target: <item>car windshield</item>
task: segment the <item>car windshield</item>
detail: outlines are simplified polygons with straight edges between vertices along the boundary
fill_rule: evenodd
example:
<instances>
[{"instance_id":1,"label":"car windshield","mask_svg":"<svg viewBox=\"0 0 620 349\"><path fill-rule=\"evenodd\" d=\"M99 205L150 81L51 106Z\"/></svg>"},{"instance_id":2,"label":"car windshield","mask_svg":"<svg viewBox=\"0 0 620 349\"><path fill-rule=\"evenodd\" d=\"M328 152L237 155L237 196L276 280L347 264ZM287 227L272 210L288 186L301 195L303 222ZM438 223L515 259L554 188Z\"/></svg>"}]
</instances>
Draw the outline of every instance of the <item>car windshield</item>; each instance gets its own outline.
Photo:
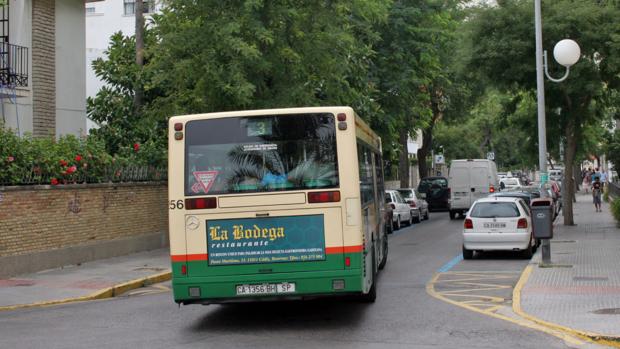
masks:
<instances>
[{"instance_id":1,"label":"car windshield","mask_svg":"<svg viewBox=\"0 0 620 349\"><path fill-rule=\"evenodd\" d=\"M419 187L418 185L418 190L420 193L424 193L428 191L429 188L434 187L446 188L448 185L448 181L444 178L425 178L420 181Z\"/></svg>"},{"instance_id":2,"label":"car windshield","mask_svg":"<svg viewBox=\"0 0 620 349\"><path fill-rule=\"evenodd\" d=\"M338 165L337 160L335 122L333 114L266 115L253 117L234 117L191 121L186 124L185 195L223 194L239 192L298 190L317 188L334 188L339 186Z\"/></svg>"},{"instance_id":3,"label":"car windshield","mask_svg":"<svg viewBox=\"0 0 620 349\"><path fill-rule=\"evenodd\" d=\"M513 178L508 178L510 179L504 179L503 182L508 185L518 185L519 183L517 179Z\"/></svg>"},{"instance_id":4,"label":"car windshield","mask_svg":"<svg viewBox=\"0 0 620 349\"><path fill-rule=\"evenodd\" d=\"M513 217L519 217L520 213L517 207L514 202L481 202L475 204L470 213L470 217L481 218L495 218L502 217L506 218Z\"/></svg>"}]
</instances>

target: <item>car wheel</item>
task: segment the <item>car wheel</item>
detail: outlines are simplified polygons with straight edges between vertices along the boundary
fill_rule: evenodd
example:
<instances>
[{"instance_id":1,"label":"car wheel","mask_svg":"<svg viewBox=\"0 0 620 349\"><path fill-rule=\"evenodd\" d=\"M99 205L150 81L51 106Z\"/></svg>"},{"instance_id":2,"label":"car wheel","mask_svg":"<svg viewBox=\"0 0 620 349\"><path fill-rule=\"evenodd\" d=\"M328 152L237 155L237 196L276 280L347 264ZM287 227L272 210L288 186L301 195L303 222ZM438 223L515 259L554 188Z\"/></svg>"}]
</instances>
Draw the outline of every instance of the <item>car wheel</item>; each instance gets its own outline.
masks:
<instances>
[{"instance_id":1,"label":"car wheel","mask_svg":"<svg viewBox=\"0 0 620 349\"><path fill-rule=\"evenodd\" d=\"M410 226L412 225L414 221L413 214L414 213L410 212L409 220L407 221L407 225Z\"/></svg>"},{"instance_id":2,"label":"car wheel","mask_svg":"<svg viewBox=\"0 0 620 349\"><path fill-rule=\"evenodd\" d=\"M421 213L417 213L419 214L414 218L413 218L413 222L416 223L420 223L421 219ZM412 215L413 216L413 212Z\"/></svg>"},{"instance_id":3,"label":"car wheel","mask_svg":"<svg viewBox=\"0 0 620 349\"><path fill-rule=\"evenodd\" d=\"M530 240L526 249L522 251L522 257L525 259L531 259L533 255L534 251L533 250L532 238L530 238Z\"/></svg>"},{"instance_id":4,"label":"car wheel","mask_svg":"<svg viewBox=\"0 0 620 349\"><path fill-rule=\"evenodd\" d=\"M429 214L429 210L427 209L424 219L425 220L429 220L430 218Z\"/></svg>"},{"instance_id":5,"label":"car wheel","mask_svg":"<svg viewBox=\"0 0 620 349\"><path fill-rule=\"evenodd\" d=\"M390 223L386 225L385 229L387 234L392 234L393 232L393 225L394 224Z\"/></svg>"},{"instance_id":6,"label":"car wheel","mask_svg":"<svg viewBox=\"0 0 620 349\"><path fill-rule=\"evenodd\" d=\"M394 224L394 230L399 230L401 227L401 223L400 216L398 215L395 223Z\"/></svg>"},{"instance_id":7,"label":"car wheel","mask_svg":"<svg viewBox=\"0 0 620 349\"><path fill-rule=\"evenodd\" d=\"M451 220L454 220L456 217L456 212L451 210L450 209L449 215Z\"/></svg>"},{"instance_id":8,"label":"car wheel","mask_svg":"<svg viewBox=\"0 0 620 349\"><path fill-rule=\"evenodd\" d=\"M463 259L468 260L472 259L475 251L466 249L464 245L463 245L462 249Z\"/></svg>"}]
</instances>

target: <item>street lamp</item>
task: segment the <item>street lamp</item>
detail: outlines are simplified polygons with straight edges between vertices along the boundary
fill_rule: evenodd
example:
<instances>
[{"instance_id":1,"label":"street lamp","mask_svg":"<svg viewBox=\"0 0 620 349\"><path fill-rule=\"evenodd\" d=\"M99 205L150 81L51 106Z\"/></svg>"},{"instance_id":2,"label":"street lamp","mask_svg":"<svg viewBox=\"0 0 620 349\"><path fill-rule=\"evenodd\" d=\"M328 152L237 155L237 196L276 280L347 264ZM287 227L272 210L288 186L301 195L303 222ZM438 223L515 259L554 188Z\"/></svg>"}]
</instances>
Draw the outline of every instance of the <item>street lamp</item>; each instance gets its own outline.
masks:
<instances>
[{"instance_id":1,"label":"street lamp","mask_svg":"<svg viewBox=\"0 0 620 349\"><path fill-rule=\"evenodd\" d=\"M572 40L566 39L557 43L554 49L554 58L562 65L566 67L566 73L561 79L555 79L549 76L547 66L546 50L543 54L542 42L541 0L535 0L535 27L536 49L537 85L538 123L539 159L541 189L547 181L548 180L547 163L545 105L543 65L545 73L550 80L554 82L560 82L566 79L569 73L570 67L578 61L580 54L579 46ZM550 241L547 239L542 239L542 258L543 264L550 264ZM541 190L541 197L545 195L545 191Z\"/></svg>"}]
</instances>

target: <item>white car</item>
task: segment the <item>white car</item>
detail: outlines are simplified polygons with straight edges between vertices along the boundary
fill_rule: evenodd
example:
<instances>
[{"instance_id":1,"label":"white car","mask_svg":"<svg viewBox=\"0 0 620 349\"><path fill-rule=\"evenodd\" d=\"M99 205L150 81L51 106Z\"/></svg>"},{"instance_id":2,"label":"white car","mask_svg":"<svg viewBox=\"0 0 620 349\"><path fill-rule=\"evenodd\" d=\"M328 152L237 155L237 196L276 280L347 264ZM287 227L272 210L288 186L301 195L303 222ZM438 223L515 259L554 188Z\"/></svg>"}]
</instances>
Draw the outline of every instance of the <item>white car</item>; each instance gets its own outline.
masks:
<instances>
[{"instance_id":1,"label":"white car","mask_svg":"<svg viewBox=\"0 0 620 349\"><path fill-rule=\"evenodd\" d=\"M400 229L403 222L408 225L413 225L413 215L410 206L402 197L396 190L385 190L385 202L391 206L393 210L393 222L394 230Z\"/></svg>"},{"instance_id":2,"label":"white car","mask_svg":"<svg viewBox=\"0 0 620 349\"><path fill-rule=\"evenodd\" d=\"M517 178L505 178L500 180L500 188L503 190L517 190L521 189L522 185L519 179Z\"/></svg>"},{"instance_id":3,"label":"white car","mask_svg":"<svg viewBox=\"0 0 620 349\"><path fill-rule=\"evenodd\" d=\"M498 250L507 251L520 251L524 258L531 258L537 243L533 236L532 223L529 208L523 199L512 197L492 197L477 200L468 213L464 221L462 253L464 259L472 259L475 252Z\"/></svg>"},{"instance_id":4,"label":"white car","mask_svg":"<svg viewBox=\"0 0 620 349\"><path fill-rule=\"evenodd\" d=\"M414 223L419 223L422 219L427 220L429 219L428 203L423 199L421 194L414 189L410 188L402 188L397 190L401 195L405 202L409 204L411 210L413 215L413 219Z\"/></svg>"}]
</instances>

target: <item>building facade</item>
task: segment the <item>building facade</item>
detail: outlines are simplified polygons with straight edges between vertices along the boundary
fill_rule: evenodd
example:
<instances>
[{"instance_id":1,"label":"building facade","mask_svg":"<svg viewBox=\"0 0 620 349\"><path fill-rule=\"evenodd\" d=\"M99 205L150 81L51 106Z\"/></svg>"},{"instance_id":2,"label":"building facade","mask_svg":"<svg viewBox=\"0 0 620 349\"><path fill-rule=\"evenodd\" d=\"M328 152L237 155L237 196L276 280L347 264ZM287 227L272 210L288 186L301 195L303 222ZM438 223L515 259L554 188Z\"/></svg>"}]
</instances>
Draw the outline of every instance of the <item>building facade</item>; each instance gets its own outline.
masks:
<instances>
[{"instance_id":1,"label":"building facade","mask_svg":"<svg viewBox=\"0 0 620 349\"><path fill-rule=\"evenodd\" d=\"M127 36L135 35L135 0L104 0L98 2L86 4L85 12L86 34L86 95L89 97L94 97L104 84L95 74L92 68L92 62L98 58L105 58L105 53L110 43L110 37L115 33L120 31ZM154 13L160 10L162 1L148 0L144 0L144 10L147 23L149 14ZM90 121L87 121L89 129L95 125Z\"/></svg>"},{"instance_id":2,"label":"building facade","mask_svg":"<svg viewBox=\"0 0 620 349\"><path fill-rule=\"evenodd\" d=\"M85 35L84 4L98 0L9 0L6 5L0 6L1 47L0 52L0 89L2 120L4 126L14 130L21 135L28 132L36 136L58 136L66 134L83 135L86 131L86 74L84 65Z\"/></svg>"}]
</instances>

